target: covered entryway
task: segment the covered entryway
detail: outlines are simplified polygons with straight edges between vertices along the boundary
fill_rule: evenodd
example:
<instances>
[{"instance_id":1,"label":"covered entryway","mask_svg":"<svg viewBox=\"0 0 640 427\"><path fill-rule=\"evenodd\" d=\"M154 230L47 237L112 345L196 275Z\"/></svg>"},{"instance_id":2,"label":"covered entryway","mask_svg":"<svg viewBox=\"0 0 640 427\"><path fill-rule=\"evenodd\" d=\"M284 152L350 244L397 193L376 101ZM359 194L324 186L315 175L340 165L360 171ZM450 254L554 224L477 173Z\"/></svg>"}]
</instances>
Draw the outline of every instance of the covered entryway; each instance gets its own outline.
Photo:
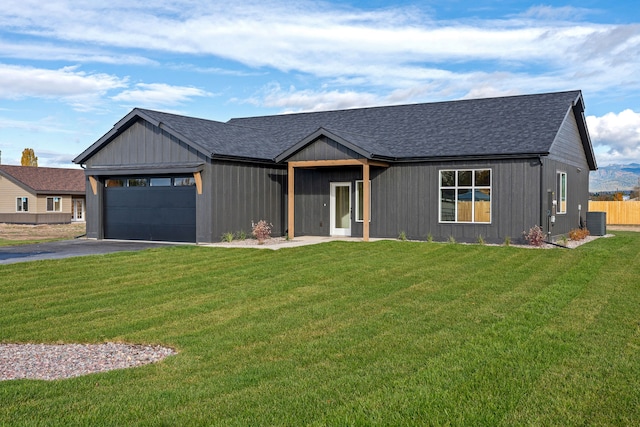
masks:
<instances>
[{"instance_id":1,"label":"covered entryway","mask_svg":"<svg viewBox=\"0 0 640 427\"><path fill-rule=\"evenodd\" d=\"M104 238L111 239L161 241L190 242L196 242L196 185L175 185L175 181L170 178L136 178L127 180L119 179L112 185L106 184L104 194Z\"/></svg>"}]
</instances>

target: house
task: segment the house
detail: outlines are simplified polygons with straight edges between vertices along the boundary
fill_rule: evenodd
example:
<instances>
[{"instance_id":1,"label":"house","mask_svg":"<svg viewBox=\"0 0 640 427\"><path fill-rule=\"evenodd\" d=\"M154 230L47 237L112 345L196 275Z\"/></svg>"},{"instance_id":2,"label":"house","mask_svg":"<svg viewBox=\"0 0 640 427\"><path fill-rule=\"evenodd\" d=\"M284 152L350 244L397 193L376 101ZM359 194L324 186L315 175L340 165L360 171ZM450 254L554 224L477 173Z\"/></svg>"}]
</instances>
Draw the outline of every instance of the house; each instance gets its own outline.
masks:
<instances>
[{"instance_id":1,"label":"house","mask_svg":"<svg viewBox=\"0 0 640 427\"><path fill-rule=\"evenodd\" d=\"M69 223L73 221L85 221L85 210L86 178L83 170L77 169L55 168L24 166L0 165L0 222L7 223L37 224L52 223Z\"/></svg>"},{"instance_id":2,"label":"house","mask_svg":"<svg viewBox=\"0 0 640 427\"><path fill-rule=\"evenodd\" d=\"M480 235L486 241L520 240L523 231L540 224L551 238L583 225L588 204L589 171L598 169L584 118L584 102L580 90L530 95L241 118L220 122L136 108L73 161L84 167L87 178L88 237L180 241L204 243L218 241L223 233L250 229L252 221L264 219L272 223L274 235L331 235L384 238L395 238L402 232L411 239L422 239L476 241Z\"/></svg>"}]
</instances>

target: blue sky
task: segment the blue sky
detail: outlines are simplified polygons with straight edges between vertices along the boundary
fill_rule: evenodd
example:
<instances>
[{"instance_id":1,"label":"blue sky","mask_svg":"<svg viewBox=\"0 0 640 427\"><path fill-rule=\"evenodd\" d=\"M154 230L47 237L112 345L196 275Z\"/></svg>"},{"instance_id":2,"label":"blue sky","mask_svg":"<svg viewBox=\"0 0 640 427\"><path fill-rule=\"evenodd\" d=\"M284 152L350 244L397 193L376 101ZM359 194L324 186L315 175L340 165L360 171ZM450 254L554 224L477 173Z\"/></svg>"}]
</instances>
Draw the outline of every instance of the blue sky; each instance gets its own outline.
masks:
<instances>
[{"instance_id":1,"label":"blue sky","mask_svg":"<svg viewBox=\"0 0 640 427\"><path fill-rule=\"evenodd\" d=\"M460 99L582 89L585 100L587 121L599 165L640 162L640 8L635 1L576 1L539 3L523 1L339 1L273 0L210 2L199 0L112 0L108 2L20 0L3 0L0 16L0 147L3 164L19 164L23 148L34 148L40 166L75 167L70 161L104 134L133 108L140 107L223 121L235 117Z\"/></svg>"}]
</instances>

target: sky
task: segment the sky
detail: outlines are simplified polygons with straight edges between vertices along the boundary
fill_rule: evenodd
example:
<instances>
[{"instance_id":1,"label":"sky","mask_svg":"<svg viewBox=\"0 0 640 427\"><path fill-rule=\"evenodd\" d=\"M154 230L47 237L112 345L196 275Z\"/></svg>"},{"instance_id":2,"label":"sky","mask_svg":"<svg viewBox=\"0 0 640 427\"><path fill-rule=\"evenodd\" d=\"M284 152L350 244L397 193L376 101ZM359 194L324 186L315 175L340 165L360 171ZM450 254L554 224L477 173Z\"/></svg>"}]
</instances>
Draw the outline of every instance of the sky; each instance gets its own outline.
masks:
<instances>
[{"instance_id":1,"label":"sky","mask_svg":"<svg viewBox=\"0 0 640 427\"><path fill-rule=\"evenodd\" d=\"M112 0L108 2L69 0L3 0L0 17L0 162L19 165L23 148L34 148L39 166L76 167L71 160L95 142L134 108L138 107L221 121L237 117L503 96L582 89L586 107L586 118L598 165L640 163L640 6L635 1L461 1L351 0L341 1L279 0L236 1L174 0Z\"/></svg>"}]
</instances>

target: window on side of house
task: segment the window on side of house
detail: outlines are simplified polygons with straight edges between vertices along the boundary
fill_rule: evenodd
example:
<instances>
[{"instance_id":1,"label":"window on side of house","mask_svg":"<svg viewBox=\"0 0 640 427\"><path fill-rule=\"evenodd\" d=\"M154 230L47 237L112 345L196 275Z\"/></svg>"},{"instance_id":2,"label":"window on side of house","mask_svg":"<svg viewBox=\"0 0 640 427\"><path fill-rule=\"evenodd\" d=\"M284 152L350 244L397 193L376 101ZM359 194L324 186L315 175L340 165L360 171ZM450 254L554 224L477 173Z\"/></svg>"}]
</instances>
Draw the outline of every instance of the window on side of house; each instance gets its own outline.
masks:
<instances>
[{"instance_id":1,"label":"window on side of house","mask_svg":"<svg viewBox=\"0 0 640 427\"><path fill-rule=\"evenodd\" d=\"M356 222L364 222L364 211L363 207L364 203L364 195L363 180L355 181L356 185ZM369 199L369 214L370 212L369 223L371 220L371 181L369 181L370 198Z\"/></svg>"},{"instance_id":2,"label":"window on side of house","mask_svg":"<svg viewBox=\"0 0 640 427\"><path fill-rule=\"evenodd\" d=\"M46 204L46 208L48 212L61 212L62 210L62 198L60 197L47 197Z\"/></svg>"},{"instance_id":3,"label":"window on side of house","mask_svg":"<svg viewBox=\"0 0 640 427\"><path fill-rule=\"evenodd\" d=\"M491 169L462 169L458 170L440 170L440 197L439 206L440 222L463 223L491 223Z\"/></svg>"},{"instance_id":4,"label":"window on side of house","mask_svg":"<svg viewBox=\"0 0 640 427\"><path fill-rule=\"evenodd\" d=\"M557 205L556 214L566 214L567 210L567 172L557 172Z\"/></svg>"},{"instance_id":5,"label":"window on side of house","mask_svg":"<svg viewBox=\"0 0 640 427\"><path fill-rule=\"evenodd\" d=\"M28 197L17 197L16 202L17 200L16 211L19 212L28 212Z\"/></svg>"}]
</instances>

